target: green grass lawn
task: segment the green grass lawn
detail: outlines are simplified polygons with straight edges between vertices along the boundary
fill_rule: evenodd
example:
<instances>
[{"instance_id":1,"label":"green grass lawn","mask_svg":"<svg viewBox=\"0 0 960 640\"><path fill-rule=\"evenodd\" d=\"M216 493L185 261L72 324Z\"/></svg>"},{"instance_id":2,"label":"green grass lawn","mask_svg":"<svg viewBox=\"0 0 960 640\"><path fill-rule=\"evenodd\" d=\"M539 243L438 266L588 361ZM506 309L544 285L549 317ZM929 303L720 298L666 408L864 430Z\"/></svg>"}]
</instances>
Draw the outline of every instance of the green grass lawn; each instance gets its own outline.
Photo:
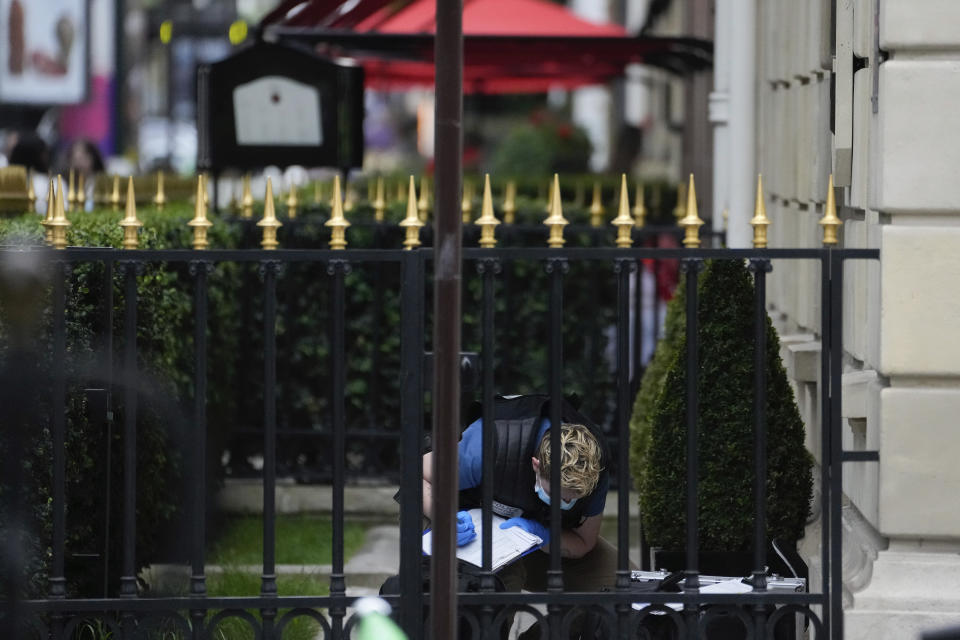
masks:
<instances>
[{"instance_id":1,"label":"green grass lawn","mask_svg":"<svg viewBox=\"0 0 960 640\"><path fill-rule=\"evenodd\" d=\"M332 523L329 517L306 514L278 516L276 520L276 564L330 564L332 560ZM220 530L220 534L208 550L207 564L236 565L260 564L262 560L262 520L260 516L239 516L227 518ZM365 538L364 526L354 523L347 523L344 530L344 557L348 559L362 546Z\"/></svg>"}]
</instances>

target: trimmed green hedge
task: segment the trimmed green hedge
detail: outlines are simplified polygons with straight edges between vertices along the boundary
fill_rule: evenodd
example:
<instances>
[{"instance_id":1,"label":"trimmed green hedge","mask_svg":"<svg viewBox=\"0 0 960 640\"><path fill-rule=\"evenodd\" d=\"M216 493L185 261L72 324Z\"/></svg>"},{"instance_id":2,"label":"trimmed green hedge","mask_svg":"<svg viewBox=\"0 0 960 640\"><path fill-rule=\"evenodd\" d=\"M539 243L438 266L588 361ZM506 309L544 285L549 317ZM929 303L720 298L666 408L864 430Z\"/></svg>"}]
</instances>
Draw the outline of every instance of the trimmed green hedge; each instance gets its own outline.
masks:
<instances>
[{"instance_id":1,"label":"trimmed green hedge","mask_svg":"<svg viewBox=\"0 0 960 640\"><path fill-rule=\"evenodd\" d=\"M745 551L751 549L753 520L753 280L742 262L730 260L710 261L699 282L700 371L698 385L700 414L698 423L700 471L698 516L701 551ZM662 357L671 359L661 386L657 392L658 372L651 373L637 401L638 415L634 415L635 436L639 441L633 461L634 478L638 485L645 533L651 545L668 549L682 549L685 543L686 442L685 413L685 339L682 308L675 304L667 330L674 343L660 347ZM804 446L804 427L779 356L779 339L768 317L766 350L768 443L767 516L767 537L792 542L802 537L810 507L812 458ZM642 429L649 423L649 437ZM657 396L651 408L649 397Z\"/></svg>"}]
</instances>

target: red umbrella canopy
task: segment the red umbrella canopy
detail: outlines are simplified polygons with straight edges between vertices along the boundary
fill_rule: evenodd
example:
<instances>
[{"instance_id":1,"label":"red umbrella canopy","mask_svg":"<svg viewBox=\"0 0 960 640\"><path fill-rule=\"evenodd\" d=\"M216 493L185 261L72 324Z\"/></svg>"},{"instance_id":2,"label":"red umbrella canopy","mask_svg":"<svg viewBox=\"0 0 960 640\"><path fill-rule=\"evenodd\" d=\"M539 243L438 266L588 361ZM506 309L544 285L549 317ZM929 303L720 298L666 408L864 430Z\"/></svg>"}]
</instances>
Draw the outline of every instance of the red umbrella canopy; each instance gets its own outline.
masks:
<instances>
[{"instance_id":1,"label":"red umbrella canopy","mask_svg":"<svg viewBox=\"0 0 960 640\"><path fill-rule=\"evenodd\" d=\"M543 0L465 0L463 10L463 32L465 36L478 35L501 36L505 35L522 36L580 36L619 37L626 36L627 32L622 26L609 23L594 23L578 17L562 6ZM355 25L357 31L376 31L384 33L425 33L434 34L436 27L436 0L416 0L398 12L392 12L388 6Z\"/></svg>"},{"instance_id":2,"label":"red umbrella canopy","mask_svg":"<svg viewBox=\"0 0 960 640\"><path fill-rule=\"evenodd\" d=\"M466 93L529 93L603 83L622 74L627 63L648 63L681 73L709 67L711 54L709 43L686 38L630 37L622 26L610 23L595 23L579 17L561 5L543 0L463 0L464 67L463 88ZM322 53L355 57L363 62L368 89L397 90L434 84L433 45L436 0L414 0L400 6L389 0L285 0L261 22L261 27L279 38L314 43Z\"/></svg>"}]
</instances>

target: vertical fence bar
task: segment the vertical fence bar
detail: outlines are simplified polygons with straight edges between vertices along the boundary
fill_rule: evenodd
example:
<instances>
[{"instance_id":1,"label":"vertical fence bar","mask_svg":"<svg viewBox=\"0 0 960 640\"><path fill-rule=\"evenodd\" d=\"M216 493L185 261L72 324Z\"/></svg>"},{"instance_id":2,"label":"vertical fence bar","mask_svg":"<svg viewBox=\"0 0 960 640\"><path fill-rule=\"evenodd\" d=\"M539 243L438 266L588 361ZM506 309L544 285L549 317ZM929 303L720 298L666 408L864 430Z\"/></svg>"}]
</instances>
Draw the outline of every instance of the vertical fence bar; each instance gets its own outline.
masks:
<instances>
[{"instance_id":1,"label":"vertical fence bar","mask_svg":"<svg viewBox=\"0 0 960 640\"><path fill-rule=\"evenodd\" d=\"M629 326L630 320L630 286L631 274L636 271L636 261L625 258L618 258L615 263L614 268L618 278L617 313L617 391L618 459L618 567L616 579L616 587L618 591L628 591L630 586L629 545L629 492L630 486L629 465L629 422L631 403ZM621 640L625 640L630 636L627 621L631 606L621 603L617 606L618 618L618 635Z\"/></svg>"},{"instance_id":2,"label":"vertical fence bar","mask_svg":"<svg viewBox=\"0 0 960 640\"><path fill-rule=\"evenodd\" d=\"M423 519L422 486L423 392L424 326L425 304L423 251L415 249L403 252L401 259L402 278L401 301L401 420L400 536L400 579L402 596L400 600L400 624L410 638L424 638L423 603L424 599L421 566L421 532Z\"/></svg>"},{"instance_id":3,"label":"vertical fence bar","mask_svg":"<svg viewBox=\"0 0 960 640\"><path fill-rule=\"evenodd\" d=\"M60 599L66 597L64 565L65 545L65 441L66 393L65 363L66 353L66 327L65 310L66 282L69 266L63 262L55 262L53 289L53 311L54 329L53 360L52 365L54 370L52 416L53 474L53 552L52 573L49 586L51 599Z\"/></svg>"},{"instance_id":4,"label":"vertical fence bar","mask_svg":"<svg viewBox=\"0 0 960 640\"><path fill-rule=\"evenodd\" d=\"M113 281L114 273L112 260L105 260L104 265L104 332L102 349L103 355L103 369L105 373L106 409L105 466L104 525L103 556L103 586L102 597L109 598L109 580L112 500L112 459L113 407L112 403L113 385L113 316L114 296Z\"/></svg>"},{"instance_id":5,"label":"vertical fence bar","mask_svg":"<svg viewBox=\"0 0 960 640\"><path fill-rule=\"evenodd\" d=\"M191 499L191 567L190 596L201 597L206 595L204 546L205 540L206 470L207 418L207 340L208 306L207 276L212 267L210 262L198 260L190 262L189 269L195 279L194 302L194 346L195 392L193 436ZM201 640L203 636L204 619L206 613L204 609L195 609L190 612L193 640Z\"/></svg>"},{"instance_id":6,"label":"vertical fence bar","mask_svg":"<svg viewBox=\"0 0 960 640\"><path fill-rule=\"evenodd\" d=\"M137 593L135 555L136 535L136 462L137 428L137 276L143 263L124 261L118 264L124 277L124 376L125 380L124 405L124 453L123 457L124 473L123 567L120 582L120 598L135 598ZM131 638L134 632L134 615L130 612L121 613L123 638Z\"/></svg>"},{"instance_id":7,"label":"vertical fence bar","mask_svg":"<svg viewBox=\"0 0 960 640\"><path fill-rule=\"evenodd\" d=\"M259 265L264 282L264 453L263 476L263 563L261 581L261 597L272 598L277 596L275 568L275 494L276 472L276 283L279 262L266 260ZM272 639L274 634L274 623L277 611L275 607L261 608L263 636L266 640Z\"/></svg>"},{"instance_id":8,"label":"vertical fence bar","mask_svg":"<svg viewBox=\"0 0 960 640\"><path fill-rule=\"evenodd\" d=\"M829 446L831 451L830 466L831 497L830 508L831 535L830 558L832 638L842 640L844 633L844 623L842 605L842 536L841 513L842 477L842 436L841 421L843 336L843 261L841 253L829 248L830 276L831 283L830 328L831 337L830 346L830 430L831 434Z\"/></svg>"},{"instance_id":9,"label":"vertical fence bar","mask_svg":"<svg viewBox=\"0 0 960 640\"><path fill-rule=\"evenodd\" d=\"M562 328L563 298L563 276L569 266L566 258L549 258L546 264L546 270L550 277L549 314L549 330L548 385L550 400L549 414L550 422L550 440L551 462L550 493L552 497L550 508L550 563L546 581L548 593L563 593L563 579L560 554L561 524L561 436L563 389L563 332ZM551 640L560 640L562 606L552 603L548 607L550 636Z\"/></svg>"},{"instance_id":10,"label":"vertical fence bar","mask_svg":"<svg viewBox=\"0 0 960 640\"><path fill-rule=\"evenodd\" d=\"M766 414L767 396L766 363L767 341L767 321L765 297L766 275L771 269L771 261L762 259L751 259L749 268L754 274L754 473L754 566L752 582L754 591L765 591L767 587L765 567L766 553L766 501L767 457L767 423ZM754 621L756 637L763 638L765 625L765 607L761 604L754 607Z\"/></svg>"},{"instance_id":11,"label":"vertical fence bar","mask_svg":"<svg viewBox=\"0 0 960 640\"><path fill-rule=\"evenodd\" d=\"M831 325L831 285L830 272L831 268L830 253L828 249L821 249L821 318L820 327L821 339L820 370L821 436L821 510L821 591L823 599L822 614L824 628L833 638L831 620L830 574L832 570L830 563L830 549L833 542L830 504L832 499L830 479L831 465L831 455L830 448L831 436L830 359L832 354L830 329Z\"/></svg>"},{"instance_id":12,"label":"vertical fence bar","mask_svg":"<svg viewBox=\"0 0 960 640\"><path fill-rule=\"evenodd\" d=\"M333 477L332 497L333 519L332 571L330 577L330 595L335 598L344 596L346 588L344 573L344 494L345 472L345 412L344 408L345 370L345 274L351 270L348 261L336 259L329 262L327 272L332 278L331 350L332 358L332 379ZM346 610L341 604L333 604L330 608L333 639L338 640L342 636L343 620Z\"/></svg>"},{"instance_id":13,"label":"vertical fence bar","mask_svg":"<svg viewBox=\"0 0 960 640\"><path fill-rule=\"evenodd\" d=\"M494 476L494 414L494 357L495 339L494 276L501 268L499 260L484 258L477 263L477 268L483 279L482 354L482 369L483 373L482 404L482 530L484 534L482 541L482 558L481 591L492 592L496 589L492 568L492 515ZM491 630L494 608L490 605L483 605L482 610L481 628L485 630L489 638L498 638L500 635Z\"/></svg>"},{"instance_id":14,"label":"vertical fence bar","mask_svg":"<svg viewBox=\"0 0 960 640\"><path fill-rule=\"evenodd\" d=\"M698 470L699 466L698 453L698 412L699 344L697 309L698 305L697 287L698 281L698 273L702 266L702 260L694 258L686 258L681 260L681 271L686 274L686 423L687 430L686 441L686 562L684 592L697 592L699 588L698 555ZM698 605L688 603L684 608L688 634L692 640L698 636Z\"/></svg>"}]
</instances>

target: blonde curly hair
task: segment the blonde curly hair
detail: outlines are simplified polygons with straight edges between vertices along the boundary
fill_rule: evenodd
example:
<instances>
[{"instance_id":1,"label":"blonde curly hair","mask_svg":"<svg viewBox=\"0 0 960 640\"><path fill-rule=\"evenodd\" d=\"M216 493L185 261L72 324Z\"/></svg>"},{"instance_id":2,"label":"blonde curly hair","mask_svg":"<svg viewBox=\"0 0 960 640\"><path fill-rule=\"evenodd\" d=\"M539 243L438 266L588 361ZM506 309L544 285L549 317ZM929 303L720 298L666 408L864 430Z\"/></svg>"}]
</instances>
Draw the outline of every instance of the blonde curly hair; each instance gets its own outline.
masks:
<instances>
[{"instance_id":1,"label":"blonde curly hair","mask_svg":"<svg viewBox=\"0 0 960 640\"><path fill-rule=\"evenodd\" d=\"M602 469L602 454L600 445L594 435L584 425L564 422L561 426L561 484L562 488L576 493L579 498L588 495L596 488ZM538 445L539 473L544 478L549 478L551 466L550 435L549 429Z\"/></svg>"}]
</instances>

